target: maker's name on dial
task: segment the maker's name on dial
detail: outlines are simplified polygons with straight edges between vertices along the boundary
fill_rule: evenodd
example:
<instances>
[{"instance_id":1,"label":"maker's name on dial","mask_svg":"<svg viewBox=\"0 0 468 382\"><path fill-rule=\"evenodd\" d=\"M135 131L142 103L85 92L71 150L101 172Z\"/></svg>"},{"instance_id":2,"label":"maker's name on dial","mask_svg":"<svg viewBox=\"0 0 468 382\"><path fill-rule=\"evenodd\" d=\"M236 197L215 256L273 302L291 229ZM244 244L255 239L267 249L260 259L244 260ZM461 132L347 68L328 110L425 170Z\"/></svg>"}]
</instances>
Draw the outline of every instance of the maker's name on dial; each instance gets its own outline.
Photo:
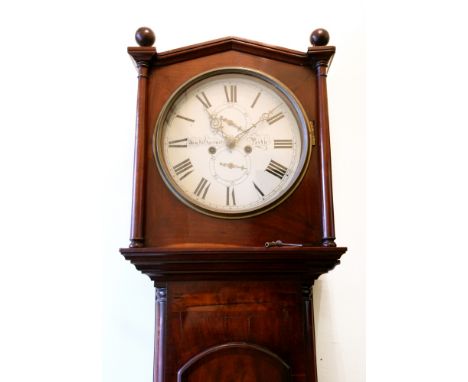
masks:
<instances>
[{"instance_id":1,"label":"maker's name on dial","mask_svg":"<svg viewBox=\"0 0 468 382\"><path fill-rule=\"evenodd\" d=\"M225 143L224 139L210 136L205 136L201 137L188 137L187 141L188 145L193 146L199 146L203 145L218 146L224 145ZM253 135L245 139L244 142L256 147L262 148L266 148L272 141L269 135L257 136Z\"/></svg>"}]
</instances>

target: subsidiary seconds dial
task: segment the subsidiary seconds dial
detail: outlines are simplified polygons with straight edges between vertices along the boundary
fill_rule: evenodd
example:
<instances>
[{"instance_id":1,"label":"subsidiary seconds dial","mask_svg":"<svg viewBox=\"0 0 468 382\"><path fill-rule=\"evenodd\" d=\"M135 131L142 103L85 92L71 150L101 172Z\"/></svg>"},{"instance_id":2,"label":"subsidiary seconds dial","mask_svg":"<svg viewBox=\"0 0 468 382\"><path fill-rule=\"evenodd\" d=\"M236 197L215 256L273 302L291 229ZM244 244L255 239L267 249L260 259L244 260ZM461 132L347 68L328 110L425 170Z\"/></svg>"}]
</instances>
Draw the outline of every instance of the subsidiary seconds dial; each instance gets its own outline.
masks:
<instances>
[{"instance_id":1,"label":"subsidiary seconds dial","mask_svg":"<svg viewBox=\"0 0 468 382\"><path fill-rule=\"evenodd\" d=\"M237 218L250 216L269 210L285 199L294 189L300 181L308 161L309 153L309 133L305 116L302 108L291 92L276 80L262 73L242 68L222 68L199 75L183 85L170 97L157 121L154 138L155 159L163 179L172 192L185 204L203 213L223 218Z\"/></svg>"}]
</instances>

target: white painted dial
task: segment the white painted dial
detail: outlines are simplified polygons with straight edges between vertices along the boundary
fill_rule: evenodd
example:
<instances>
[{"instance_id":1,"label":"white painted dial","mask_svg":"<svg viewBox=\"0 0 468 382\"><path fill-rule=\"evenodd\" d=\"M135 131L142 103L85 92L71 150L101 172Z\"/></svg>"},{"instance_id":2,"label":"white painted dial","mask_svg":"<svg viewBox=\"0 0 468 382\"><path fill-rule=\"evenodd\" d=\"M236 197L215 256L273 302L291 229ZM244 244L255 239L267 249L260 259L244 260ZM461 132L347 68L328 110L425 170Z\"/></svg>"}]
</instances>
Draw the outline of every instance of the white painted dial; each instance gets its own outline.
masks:
<instances>
[{"instance_id":1,"label":"white painted dial","mask_svg":"<svg viewBox=\"0 0 468 382\"><path fill-rule=\"evenodd\" d=\"M228 218L246 217L266 211L287 197L300 180L309 155L308 129L303 110L290 91L274 79L261 73L241 68L223 68L203 74L189 81L176 91L165 105L156 125L154 140L155 158L164 181L181 201L201 212L211 215Z\"/></svg>"}]
</instances>

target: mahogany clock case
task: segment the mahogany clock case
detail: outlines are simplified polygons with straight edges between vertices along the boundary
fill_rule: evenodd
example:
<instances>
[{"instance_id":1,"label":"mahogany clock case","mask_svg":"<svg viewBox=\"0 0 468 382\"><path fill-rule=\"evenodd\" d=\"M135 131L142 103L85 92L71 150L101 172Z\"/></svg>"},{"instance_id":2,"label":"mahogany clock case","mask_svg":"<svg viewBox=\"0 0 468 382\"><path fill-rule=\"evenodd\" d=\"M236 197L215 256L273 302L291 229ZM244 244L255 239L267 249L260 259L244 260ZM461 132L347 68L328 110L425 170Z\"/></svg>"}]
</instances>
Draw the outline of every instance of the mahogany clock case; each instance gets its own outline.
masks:
<instances>
[{"instance_id":1,"label":"mahogany clock case","mask_svg":"<svg viewBox=\"0 0 468 382\"><path fill-rule=\"evenodd\" d=\"M303 179L295 191L283 202L273 209L257 216L232 220L207 216L192 209L180 202L168 189L157 169L153 155L153 140L154 130L159 114L167 100L180 86L200 73L224 67L240 67L262 72L278 80L289 88L300 102L312 126L316 125L317 121L316 75L313 67L289 62L287 51L283 60L273 59L270 50L265 45L232 38L227 38L204 44L159 54L153 60L149 70L147 101L147 120L145 156L146 163L145 212L145 247L171 247L228 246L251 247L263 246L265 242L279 239L286 242L320 245L322 238L320 171L320 159L316 145L311 146L316 140L316 128L312 131L310 160ZM256 54L252 54L241 48L236 49L236 42L239 47L249 46L250 50L256 49ZM220 51L206 55L208 50L215 47ZM194 51L199 57L193 59Z\"/></svg>"},{"instance_id":2,"label":"mahogany clock case","mask_svg":"<svg viewBox=\"0 0 468 382\"><path fill-rule=\"evenodd\" d=\"M326 70L335 50L324 43L313 47L304 53L237 38L230 37L157 54L151 42L138 48L128 48L139 69L139 81L131 239L130 248L122 248L121 253L154 282L157 297L154 382L278 381L317 382L313 311L311 290L314 280L335 267L346 248L335 246L326 86ZM238 67L264 73L284 84L299 101L310 124L310 159L303 178L293 193L279 205L264 213L246 218L226 219L205 215L180 202L167 187L156 165L153 155L153 139L156 123L166 102L181 85L202 73L225 67ZM265 243L275 241L305 244L300 247L265 247Z\"/></svg>"}]
</instances>

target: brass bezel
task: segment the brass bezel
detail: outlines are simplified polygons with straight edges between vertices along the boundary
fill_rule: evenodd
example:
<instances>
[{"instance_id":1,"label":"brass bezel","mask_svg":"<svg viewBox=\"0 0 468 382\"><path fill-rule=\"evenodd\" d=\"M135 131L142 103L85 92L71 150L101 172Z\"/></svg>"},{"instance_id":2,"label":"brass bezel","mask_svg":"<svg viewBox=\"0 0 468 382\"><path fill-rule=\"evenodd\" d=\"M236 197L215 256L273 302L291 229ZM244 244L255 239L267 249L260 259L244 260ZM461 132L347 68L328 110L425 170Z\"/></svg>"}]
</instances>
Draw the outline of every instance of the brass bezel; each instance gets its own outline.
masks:
<instances>
[{"instance_id":1,"label":"brass bezel","mask_svg":"<svg viewBox=\"0 0 468 382\"><path fill-rule=\"evenodd\" d=\"M280 204L290 196L296 189L301 182L307 170L309 164L312 147L314 141L306 113L300 102L289 88L277 79L263 72L244 67L220 67L202 73L191 78L176 89L168 99L162 108L155 125L152 144L156 165L161 176L164 182L174 196L185 205L199 212L212 217L227 219L241 219L259 215L271 210ZM225 74L242 74L255 77L264 81L281 93L281 96L287 99L291 106L301 131L302 140L301 155L297 169L298 169L293 175L295 178L285 190L267 204L259 208L243 212L233 212L235 213L214 211L196 203L184 196L183 190L172 180L172 176L168 170L163 157L163 150L161 146L162 132L166 118L173 105L179 97L185 93L191 87L207 78Z\"/></svg>"}]
</instances>

